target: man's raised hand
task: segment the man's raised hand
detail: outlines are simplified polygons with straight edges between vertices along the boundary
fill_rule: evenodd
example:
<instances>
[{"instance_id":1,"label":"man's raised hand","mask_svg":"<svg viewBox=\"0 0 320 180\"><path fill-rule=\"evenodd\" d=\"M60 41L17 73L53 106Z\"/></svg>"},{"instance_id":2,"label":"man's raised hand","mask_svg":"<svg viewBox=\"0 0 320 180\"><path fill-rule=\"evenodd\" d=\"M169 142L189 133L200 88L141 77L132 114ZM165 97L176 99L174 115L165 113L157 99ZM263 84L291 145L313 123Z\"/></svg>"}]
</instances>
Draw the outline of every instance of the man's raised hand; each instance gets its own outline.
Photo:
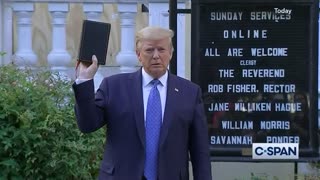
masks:
<instances>
[{"instance_id":1,"label":"man's raised hand","mask_svg":"<svg viewBox=\"0 0 320 180\"><path fill-rule=\"evenodd\" d=\"M91 63L80 61L77 62L76 72L78 80L79 79L93 79L94 75L95 75L98 69L98 61L96 56L94 54L92 57L92 63Z\"/></svg>"}]
</instances>

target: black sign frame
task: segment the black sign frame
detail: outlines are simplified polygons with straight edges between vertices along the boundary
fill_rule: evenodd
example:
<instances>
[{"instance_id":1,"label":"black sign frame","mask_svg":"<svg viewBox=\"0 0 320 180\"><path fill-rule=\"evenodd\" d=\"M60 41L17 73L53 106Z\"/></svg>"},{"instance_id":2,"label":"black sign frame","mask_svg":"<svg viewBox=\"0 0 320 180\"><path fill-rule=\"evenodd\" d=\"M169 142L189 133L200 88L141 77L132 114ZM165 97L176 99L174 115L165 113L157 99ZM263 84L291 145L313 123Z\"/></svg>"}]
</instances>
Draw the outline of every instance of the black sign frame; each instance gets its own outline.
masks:
<instances>
[{"instance_id":1,"label":"black sign frame","mask_svg":"<svg viewBox=\"0 0 320 180\"><path fill-rule=\"evenodd\" d=\"M308 30L308 34L306 34L307 42L307 46L309 46L308 52L306 77L307 93L309 95L308 104L308 115L309 145L306 147L300 148L299 152L300 158L297 160L276 160L279 161L302 161L319 160L318 115L318 20L319 12L318 7L319 3L318 0L250 0L192 0L191 17L191 67L191 80L201 86L204 97L208 90L208 85L203 83L203 78L213 75L212 81L217 79L214 74L202 71L205 66L210 66L210 63L205 63L209 60L204 57L203 41L205 41L208 37L201 34L205 29L202 21L206 21L203 16L204 12L202 7L211 8L216 8L227 7L231 5L240 9L244 7L262 7L266 6L275 7L304 7L308 7L310 19L306 22ZM248 146L220 146L210 145L211 155L212 160L217 161L270 161L268 160L256 160L251 158L251 148ZM214 52L210 52L214 57ZM207 24L208 28L211 24ZM209 41L214 40L208 39Z\"/></svg>"}]
</instances>

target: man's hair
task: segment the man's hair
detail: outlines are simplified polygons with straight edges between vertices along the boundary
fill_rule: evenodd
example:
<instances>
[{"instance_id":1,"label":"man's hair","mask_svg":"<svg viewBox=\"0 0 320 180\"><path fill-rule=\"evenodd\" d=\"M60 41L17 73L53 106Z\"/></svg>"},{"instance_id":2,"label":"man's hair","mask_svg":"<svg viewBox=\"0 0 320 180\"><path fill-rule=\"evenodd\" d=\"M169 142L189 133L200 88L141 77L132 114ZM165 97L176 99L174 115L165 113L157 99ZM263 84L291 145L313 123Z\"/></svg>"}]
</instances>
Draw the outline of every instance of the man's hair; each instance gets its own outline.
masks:
<instances>
[{"instance_id":1,"label":"man's hair","mask_svg":"<svg viewBox=\"0 0 320 180\"><path fill-rule=\"evenodd\" d=\"M136 33L136 50L138 50L138 52L141 48L141 41L146 40L160 40L165 38L169 38L170 44L172 51L172 53L174 49L171 41L173 36L174 36L174 32L172 30L165 28L152 26L148 26L140 30Z\"/></svg>"}]
</instances>

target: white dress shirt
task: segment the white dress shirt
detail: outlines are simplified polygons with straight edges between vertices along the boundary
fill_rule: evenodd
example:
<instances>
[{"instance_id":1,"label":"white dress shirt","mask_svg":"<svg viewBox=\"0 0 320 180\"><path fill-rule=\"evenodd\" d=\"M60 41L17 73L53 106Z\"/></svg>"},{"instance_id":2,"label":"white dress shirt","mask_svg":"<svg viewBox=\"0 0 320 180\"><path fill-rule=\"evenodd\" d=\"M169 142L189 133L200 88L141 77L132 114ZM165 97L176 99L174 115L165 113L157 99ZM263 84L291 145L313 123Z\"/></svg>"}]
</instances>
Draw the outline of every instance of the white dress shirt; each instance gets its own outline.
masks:
<instances>
[{"instance_id":1,"label":"white dress shirt","mask_svg":"<svg viewBox=\"0 0 320 180\"><path fill-rule=\"evenodd\" d=\"M150 92L152 88L152 86L150 83L154 78L145 72L144 68L142 68L142 84L143 94L144 112L144 119L146 122L146 115L147 103ZM158 88L160 95L161 102L162 116L162 122L163 120L164 114L166 101L167 91L167 87L168 71L166 71L166 73L158 79L161 83L162 84L158 84L157 88Z\"/></svg>"},{"instance_id":2,"label":"white dress shirt","mask_svg":"<svg viewBox=\"0 0 320 180\"><path fill-rule=\"evenodd\" d=\"M77 85L90 80L92 79L78 79L78 77L75 81L75 82Z\"/></svg>"}]
</instances>

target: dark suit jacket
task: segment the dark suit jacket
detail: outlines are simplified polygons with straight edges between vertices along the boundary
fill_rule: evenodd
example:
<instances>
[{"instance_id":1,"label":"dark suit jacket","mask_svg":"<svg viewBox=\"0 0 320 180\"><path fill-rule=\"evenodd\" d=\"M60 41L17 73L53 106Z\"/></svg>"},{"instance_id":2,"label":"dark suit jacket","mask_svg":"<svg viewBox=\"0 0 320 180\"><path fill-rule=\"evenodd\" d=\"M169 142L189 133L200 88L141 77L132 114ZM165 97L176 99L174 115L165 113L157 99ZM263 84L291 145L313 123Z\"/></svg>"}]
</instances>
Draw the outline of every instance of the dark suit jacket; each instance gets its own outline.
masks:
<instances>
[{"instance_id":1,"label":"dark suit jacket","mask_svg":"<svg viewBox=\"0 0 320 180\"><path fill-rule=\"evenodd\" d=\"M79 128L82 132L88 133L96 130L107 124L107 139L103 160L101 164L99 175L99 179L112 180L140 180L144 173L145 155L145 131L144 112L142 88L142 75L141 70L133 73L115 75L104 79L94 96L94 86L92 80L77 85L73 84L76 100L75 111ZM167 85L167 97L162 127L160 136L158 180L189 180L188 164L189 154L193 167L194 180L211 180L211 168L209 156L208 130L201 97L201 91L199 87L193 83L169 73Z\"/></svg>"}]
</instances>

